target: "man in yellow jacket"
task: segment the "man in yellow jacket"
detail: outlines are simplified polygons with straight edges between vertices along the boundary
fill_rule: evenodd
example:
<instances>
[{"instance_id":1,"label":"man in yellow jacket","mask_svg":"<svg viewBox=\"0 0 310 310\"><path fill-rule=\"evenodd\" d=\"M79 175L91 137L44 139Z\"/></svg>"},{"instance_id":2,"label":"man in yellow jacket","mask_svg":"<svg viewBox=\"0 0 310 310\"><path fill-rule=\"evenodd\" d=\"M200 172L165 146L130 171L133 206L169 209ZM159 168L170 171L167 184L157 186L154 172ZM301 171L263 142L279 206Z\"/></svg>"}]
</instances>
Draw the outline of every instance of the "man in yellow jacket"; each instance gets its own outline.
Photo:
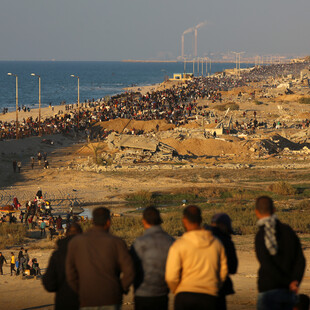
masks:
<instances>
[{"instance_id":1,"label":"man in yellow jacket","mask_svg":"<svg viewBox=\"0 0 310 310\"><path fill-rule=\"evenodd\" d=\"M201 228L202 218L200 209L194 205L190 205L184 209L182 221L186 231L181 238L174 242L169 251L166 266L166 271L165 278L170 289L175 295L174 310L186 310L215 309L217 295L222 284L225 280L228 273L227 260L224 247L218 239L213 236L211 231L208 231Z\"/></svg>"}]
</instances>

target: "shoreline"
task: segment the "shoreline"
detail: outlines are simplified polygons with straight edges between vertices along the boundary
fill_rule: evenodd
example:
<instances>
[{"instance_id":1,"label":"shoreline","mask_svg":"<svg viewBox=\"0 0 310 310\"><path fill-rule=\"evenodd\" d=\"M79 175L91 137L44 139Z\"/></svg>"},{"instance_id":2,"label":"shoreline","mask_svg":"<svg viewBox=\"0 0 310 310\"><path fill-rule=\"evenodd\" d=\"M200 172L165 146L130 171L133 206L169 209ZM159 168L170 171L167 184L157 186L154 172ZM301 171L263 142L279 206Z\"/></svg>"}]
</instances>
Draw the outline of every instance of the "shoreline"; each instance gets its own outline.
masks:
<instances>
[{"instance_id":1,"label":"shoreline","mask_svg":"<svg viewBox=\"0 0 310 310\"><path fill-rule=\"evenodd\" d=\"M127 92L139 92L144 96L147 92L158 91L170 88L181 83L180 81L168 81L162 82L149 85L141 85L127 87L123 88L123 92L116 93L110 96L111 97L123 94ZM66 112L70 113L70 111L77 111L77 104L76 102L72 104L67 104L43 107L41 107L41 120L57 115L60 110L64 112L60 114L65 114ZM39 116L39 107L30 109L30 112L21 110L18 114L18 119L20 123L23 119L27 120L27 118L31 117L35 119ZM7 122L16 121L16 110L10 111L4 114L2 112L0 115L0 121ZM102 104L103 100L99 98L95 102ZM67 105L72 106L72 109L68 110L65 109ZM83 102L79 104L84 104ZM83 109L82 107L79 108Z\"/></svg>"}]
</instances>

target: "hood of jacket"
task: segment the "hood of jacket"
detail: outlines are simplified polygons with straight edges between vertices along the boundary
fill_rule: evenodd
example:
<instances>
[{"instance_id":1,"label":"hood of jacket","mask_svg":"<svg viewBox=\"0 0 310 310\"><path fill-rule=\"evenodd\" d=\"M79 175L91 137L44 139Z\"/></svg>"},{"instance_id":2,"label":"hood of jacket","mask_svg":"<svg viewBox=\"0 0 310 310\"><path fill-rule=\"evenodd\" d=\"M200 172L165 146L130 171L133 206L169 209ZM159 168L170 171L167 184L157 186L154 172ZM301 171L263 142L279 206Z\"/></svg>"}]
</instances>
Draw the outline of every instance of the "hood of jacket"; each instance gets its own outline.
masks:
<instances>
[{"instance_id":1,"label":"hood of jacket","mask_svg":"<svg viewBox=\"0 0 310 310\"><path fill-rule=\"evenodd\" d=\"M187 232L183 234L182 238L193 245L198 248L206 248L210 246L214 241L214 237L211 231L210 231L202 229L200 230L195 230Z\"/></svg>"}]
</instances>

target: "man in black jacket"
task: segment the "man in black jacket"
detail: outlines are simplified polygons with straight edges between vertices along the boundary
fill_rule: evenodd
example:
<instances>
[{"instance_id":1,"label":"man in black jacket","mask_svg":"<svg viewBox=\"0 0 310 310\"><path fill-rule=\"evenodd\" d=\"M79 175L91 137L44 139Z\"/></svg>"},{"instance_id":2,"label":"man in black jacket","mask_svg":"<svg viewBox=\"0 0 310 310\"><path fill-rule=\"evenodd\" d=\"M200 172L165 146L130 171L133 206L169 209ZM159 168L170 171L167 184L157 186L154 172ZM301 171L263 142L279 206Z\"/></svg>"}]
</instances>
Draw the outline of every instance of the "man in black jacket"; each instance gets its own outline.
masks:
<instances>
[{"instance_id":1,"label":"man in black jacket","mask_svg":"<svg viewBox=\"0 0 310 310\"><path fill-rule=\"evenodd\" d=\"M235 247L230 234L233 234L232 226L230 217L225 213L217 213L212 217L211 222L211 228L213 235L219 239L222 243L224 247L227 258L228 272L230 274L236 274L238 266L238 259L236 253ZM233 283L231 279L228 275L223 285L220 289L219 294L217 299L216 308L218 310L227 310L226 300L226 296L236 293L233 288ZM205 226L206 230L209 228Z\"/></svg>"},{"instance_id":2,"label":"man in black jacket","mask_svg":"<svg viewBox=\"0 0 310 310\"><path fill-rule=\"evenodd\" d=\"M66 238L58 240L57 244L58 248L51 256L47 270L43 277L43 284L46 290L50 292L56 292L55 303L55 310L75 310L79 309L79 303L78 296L71 288L68 284L65 277L65 261L67 252L68 244L73 237L78 234L82 233L82 230L79 224L73 223L68 229Z\"/></svg>"},{"instance_id":3,"label":"man in black jacket","mask_svg":"<svg viewBox=\"0 0 310 310\"><path fill-rule=\"evenodd\" d=\"M303 276L305 267L305 260L299 239L293 230L287 225L280 222L275 215L275 210L272 199L266 196L257 198L255 211L258 221L259 230L255 239L255 246L256 254L260 264L258 283L259 296L258 294L257 310L263 310L292 309L296 300L296 295L298 292L298 288Z\"/></svg>"}]
</instances>

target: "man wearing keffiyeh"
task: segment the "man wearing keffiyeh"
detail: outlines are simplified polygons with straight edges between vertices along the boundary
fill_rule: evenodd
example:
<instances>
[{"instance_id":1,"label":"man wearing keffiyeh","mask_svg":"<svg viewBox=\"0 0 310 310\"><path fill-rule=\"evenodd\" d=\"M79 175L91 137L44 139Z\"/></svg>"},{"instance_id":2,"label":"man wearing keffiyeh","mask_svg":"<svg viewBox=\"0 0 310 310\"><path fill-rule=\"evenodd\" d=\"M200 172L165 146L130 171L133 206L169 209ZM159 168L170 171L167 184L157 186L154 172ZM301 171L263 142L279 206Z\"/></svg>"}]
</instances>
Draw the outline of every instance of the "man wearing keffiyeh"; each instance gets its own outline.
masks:
<instances>
[{"instance_id":1,"label":"man wearing keffiyeh","mask_svg":"<svg viewBox=\"0 0 310 310\"><path fill-rule=\"evenodd\" d=\"M257 224L259 228L255 240L255 248L257 257L260 264L258 275L258 288L259 292L257 306L257 310L275 310L279 309L292 310L296 301L296 295L298 292L298 288L303 276L305 267L305 260L299 239L291 227L279 221L275 213L275 208L272 199L267 196L261 196L256 201L255 212L258 219Z\"/></svg>"}]
</instances>

